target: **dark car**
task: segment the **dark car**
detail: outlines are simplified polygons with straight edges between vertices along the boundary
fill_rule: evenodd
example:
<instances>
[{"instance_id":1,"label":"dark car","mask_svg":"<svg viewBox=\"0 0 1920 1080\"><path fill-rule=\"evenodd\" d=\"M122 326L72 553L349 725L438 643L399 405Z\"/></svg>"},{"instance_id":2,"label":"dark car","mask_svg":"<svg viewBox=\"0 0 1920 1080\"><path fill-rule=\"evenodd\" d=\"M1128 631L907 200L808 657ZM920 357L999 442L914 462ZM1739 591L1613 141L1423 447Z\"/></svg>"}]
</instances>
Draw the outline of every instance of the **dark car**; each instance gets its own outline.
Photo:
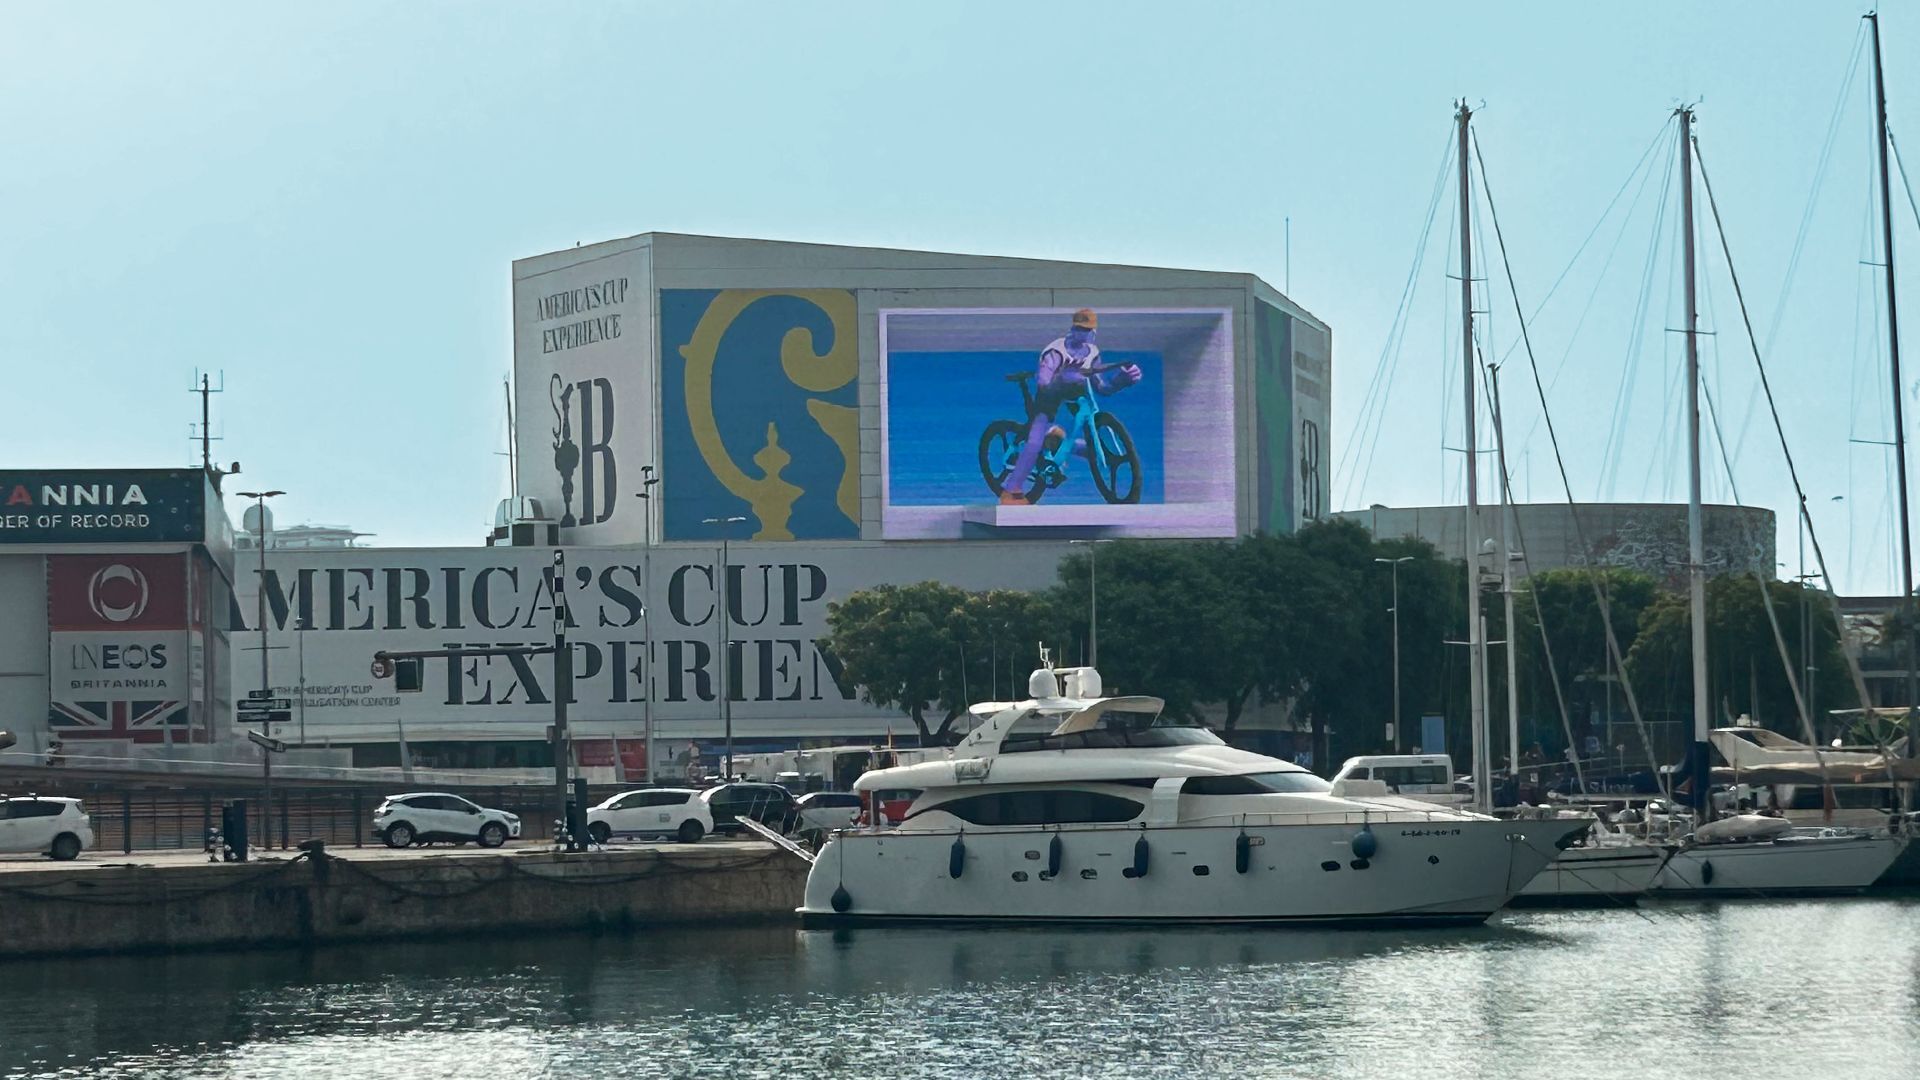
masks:
<instances>
[{"instance_id":1,"label":"dark car","mask_svg":"<svg viewBox=\"0 0 1920 1080\"><path fill-rule=\"evenodd\" d=\"M722 785L703 792L701 797L706 801L716 833L729 834L744 831L738 820L743 817L749 817L779 832L787 833L796 818L795 799L787 789L777 784L743 782Z\"/></svg>"}]
</instances>

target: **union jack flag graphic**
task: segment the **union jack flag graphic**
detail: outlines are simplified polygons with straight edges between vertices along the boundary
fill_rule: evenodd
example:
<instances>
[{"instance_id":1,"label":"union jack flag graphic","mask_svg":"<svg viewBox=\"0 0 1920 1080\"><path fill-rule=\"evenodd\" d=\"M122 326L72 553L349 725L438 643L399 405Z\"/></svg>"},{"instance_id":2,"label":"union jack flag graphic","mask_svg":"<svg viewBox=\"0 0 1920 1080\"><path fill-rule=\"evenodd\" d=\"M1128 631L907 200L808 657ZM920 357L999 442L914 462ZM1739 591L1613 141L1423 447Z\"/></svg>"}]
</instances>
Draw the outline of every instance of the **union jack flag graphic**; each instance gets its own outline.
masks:
<instances>
[{"instance_id":1,"label":"union jack flag graphic","mask_svg":"<svg viewBox=\"0 0 1920 1080\"><path fill-rule=\"evenodd\" d=\"M52 703L49 715L49 728L63 738L121 739L139 743L160 743L166 741L167 728L173 729L175 741L194 741L187 702L178 701L57 701Z\"/></svg>"}]
</instances>

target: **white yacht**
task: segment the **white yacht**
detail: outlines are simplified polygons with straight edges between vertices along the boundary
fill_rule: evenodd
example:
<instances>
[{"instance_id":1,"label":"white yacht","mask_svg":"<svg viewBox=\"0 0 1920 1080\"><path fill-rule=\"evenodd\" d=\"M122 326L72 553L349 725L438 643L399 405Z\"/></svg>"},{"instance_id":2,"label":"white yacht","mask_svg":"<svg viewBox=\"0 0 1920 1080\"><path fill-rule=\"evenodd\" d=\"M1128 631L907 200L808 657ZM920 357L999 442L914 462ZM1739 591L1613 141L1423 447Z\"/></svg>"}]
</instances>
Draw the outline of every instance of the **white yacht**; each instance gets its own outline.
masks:
<instances>
[{"instance_id":1,"label":"white yacht","mask_svg":"<svg viewBox=\"0 0 1920 1080\"><path fill-rule=\"evenodd\" d=\"M1897 779L1913 779L1913 769L1905 763L1904 739L1887 749L1851 746L1825 747L1804 743L1751 723L1742 717L1743 724L1711 730L1710 743L1732 769L1735 781L1770 784L1833 783L1852 785L1887 785Z\"/></svg>"},{"instance_id":2,"label":"white yacht","mask_svg":"<svg viewBox=\"0 0 1920 1080\"><path fill-rule=\"evenodd\" d=\"M899 826L839 831L815 859L800 912L805 922L920 919L1026 921L1244 922L1474 924L1501 907L1592 819L1509 821L1389 796L1350 796L1296 765L1229 747L1207 729L1170 722L1157 697L1103 697L1097 671L1041 668L1029 678L1030 700L974 706L980 724L945 758L865 773L855 790L920 789L921 793Z\"/></svg>"}]
</instances>

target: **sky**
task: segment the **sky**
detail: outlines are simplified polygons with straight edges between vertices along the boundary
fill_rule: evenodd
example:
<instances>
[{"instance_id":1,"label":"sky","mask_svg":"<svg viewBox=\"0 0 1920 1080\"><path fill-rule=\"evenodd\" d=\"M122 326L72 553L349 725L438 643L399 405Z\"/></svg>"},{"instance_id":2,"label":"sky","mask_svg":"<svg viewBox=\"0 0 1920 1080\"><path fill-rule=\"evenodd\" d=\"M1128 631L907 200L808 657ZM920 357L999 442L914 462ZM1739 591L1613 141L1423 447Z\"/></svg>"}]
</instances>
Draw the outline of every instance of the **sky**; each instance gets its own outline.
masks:
<instances>
[{"instance_id":1,"label":"sky","mask_svg":"<svg viewBox=\"0 0 1920 1080\"><path fill-rule=\"evenodd\" d=\"M1131 3L604 3L5 6L0 14L0 381L8 403L0 459L8 467L164 467L197 463L195 371L214 373L215 458L243 462L243 484L284 488L277 520L352 525L383 545L477 544L507 486L502 382L511 366L509 262L516 257L653 230L1256 272L1334 328L1334 506L1431 504L1461 497L1461 447L1455 196L1442 173L1457 98L1469 100L1494 202L1476 201L1483 352L1501 366L1508 452L1521 499L1562 498L1489 216L1495 210L1570 473L1579 498L1685 498L1677 373L1681 353L1672 110L1695 102L1701 150L1831 569L1845 593L1892 589L1889 388L1871 229L1871 119L1858 8L1800 3L1432 4ZM1783 574L1798 573L1792 499L1711 221L1701 222L1705 369L1740 499L1781 511ZM1890 116L1920 149L1919 5L1897 3L1883 14ZM1896 174L1896 249L1910 270L1919 233ZM1709 499L1730 499L1729 469L1716 454L1706 466ZM1908 359L1908 418L1918 406L1919 353Z\"/></svg>"}]
</instances>

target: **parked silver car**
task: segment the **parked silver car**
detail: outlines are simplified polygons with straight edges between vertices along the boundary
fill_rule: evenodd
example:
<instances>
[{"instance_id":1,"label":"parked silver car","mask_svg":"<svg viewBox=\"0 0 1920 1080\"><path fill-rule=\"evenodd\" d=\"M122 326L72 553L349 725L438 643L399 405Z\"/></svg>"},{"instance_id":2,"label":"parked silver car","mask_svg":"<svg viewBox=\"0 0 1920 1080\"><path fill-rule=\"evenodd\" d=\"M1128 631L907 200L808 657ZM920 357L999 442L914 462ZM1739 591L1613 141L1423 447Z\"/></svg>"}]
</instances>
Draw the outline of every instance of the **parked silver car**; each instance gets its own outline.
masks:
<instances>
[{"instance_id":1,"label":"parked silver car","mask_svg":"<svg viewBox=\"0 0 1920 1080\"><path fill-rule=\"evenodd\" d=\"M416 792L389 796L375 810L373 820L375 834L391 848L404 848L413 844L441 841L457 843L475 842L484 847L497 847L520 836L521 822L517 816L502 810L484 808L458 795L442 792Z\"/></svg>"}]
</instances>

